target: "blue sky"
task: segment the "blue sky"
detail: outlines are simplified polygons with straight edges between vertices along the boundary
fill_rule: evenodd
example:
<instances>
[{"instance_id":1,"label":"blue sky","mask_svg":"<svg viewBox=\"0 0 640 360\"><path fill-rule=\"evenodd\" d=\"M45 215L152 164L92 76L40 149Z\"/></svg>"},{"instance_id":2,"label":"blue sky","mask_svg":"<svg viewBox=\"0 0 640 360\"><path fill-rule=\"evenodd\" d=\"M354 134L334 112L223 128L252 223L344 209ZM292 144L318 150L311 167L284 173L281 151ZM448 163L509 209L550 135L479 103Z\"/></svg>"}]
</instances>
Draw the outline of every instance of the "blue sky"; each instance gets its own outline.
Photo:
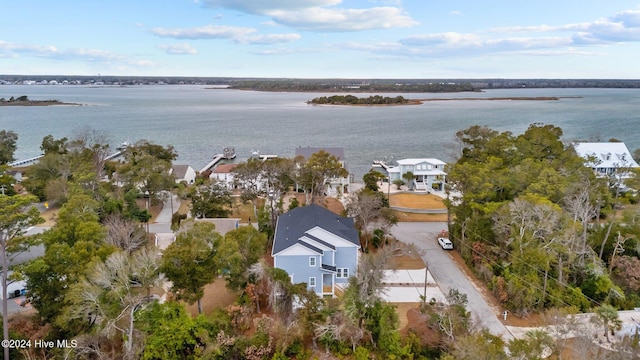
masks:
<instances>
[{"instance_id":1,"label":"blue sky","mask_svg":"<svg viewBox=\"0 0 640 360\"><path fill-rule=\"evenodd\" d=\"M165 0L16 0L3 2L0 26L0 74L138 75L143 76L195 76L337 78L613 78L640 79L640 1L609 0L605 1L549 0L526 1L510 0Z\"/></svg>"}]
</instances>

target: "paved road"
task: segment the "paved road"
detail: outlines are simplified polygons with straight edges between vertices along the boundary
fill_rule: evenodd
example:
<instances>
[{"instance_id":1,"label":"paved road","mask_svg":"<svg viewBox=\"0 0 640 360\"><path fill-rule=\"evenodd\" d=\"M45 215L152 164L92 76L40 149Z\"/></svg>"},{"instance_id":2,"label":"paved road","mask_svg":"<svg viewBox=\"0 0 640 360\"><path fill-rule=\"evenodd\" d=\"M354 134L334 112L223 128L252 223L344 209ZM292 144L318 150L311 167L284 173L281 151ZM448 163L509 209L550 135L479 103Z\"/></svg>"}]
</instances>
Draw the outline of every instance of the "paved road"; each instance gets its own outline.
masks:
<instances>
[{"instance_id":1,"label":"paved road","mask_svg":"<svg viewBox=\"0 0 640 360\"><path fill-rule=\"evenodd\" d=\"M461 292L467 294L468 300L468 309L472 314L472 318L475 323L487 329L493 334L501 337L506 341L512 340L513 336L501 322L498 317L502 311L489 305L482 296L480 292L454 262L449 252L441 249L436 240L437 234L447 227L445 222L401 222L391 228L391 233L399 240L406 243L412 243L425 252L430 272L445 295L452 289L457 289Z\"/></svg>"}]
</instances>

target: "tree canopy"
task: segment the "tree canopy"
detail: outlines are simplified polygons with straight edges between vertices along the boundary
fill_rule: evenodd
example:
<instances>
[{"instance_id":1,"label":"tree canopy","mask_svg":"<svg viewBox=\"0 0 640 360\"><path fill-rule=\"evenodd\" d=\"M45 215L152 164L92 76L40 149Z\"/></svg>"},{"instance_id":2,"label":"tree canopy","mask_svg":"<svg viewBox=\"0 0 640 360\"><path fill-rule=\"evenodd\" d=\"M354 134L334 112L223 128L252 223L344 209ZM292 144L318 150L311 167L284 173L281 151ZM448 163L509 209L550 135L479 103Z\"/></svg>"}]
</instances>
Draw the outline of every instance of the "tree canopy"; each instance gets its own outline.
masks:
<instances>
[{"instance_id":1,"label":"tree canopy","mask_svg":"<svg viewBox=\"0 0 640 360\"><path fill-rule=\"evenodd\" d=\"M577 306L585 310L590 303L605 300L605 294L619 292L606 275L594 275L606 267L602 260L594 250L589 225L607 211L611 192L605 179L596 178L594 172L584 165L585 160L578 156L571 146L565 146L561 140L562 130L556 126L536 123L519 135L478 126L459 131L456 136L460 149L460 158L448 168L450 198L447 205L455 218L449 229L463 256L478 274L487 281L498 298L514 311L525 313L551 306Z\"/></svg>"},{"instance_id":2,"label":"tree canopy","mask_svg":"<svg viewBox=\"0 0 640 360\"><path fill-rule=\"evenodd\" d=\"M15 132L11 131L4 130L0 130L0 166L11 162L15 160L14 155L17 148L17 144L18 136Z\"/></svg>"}]
</instances>

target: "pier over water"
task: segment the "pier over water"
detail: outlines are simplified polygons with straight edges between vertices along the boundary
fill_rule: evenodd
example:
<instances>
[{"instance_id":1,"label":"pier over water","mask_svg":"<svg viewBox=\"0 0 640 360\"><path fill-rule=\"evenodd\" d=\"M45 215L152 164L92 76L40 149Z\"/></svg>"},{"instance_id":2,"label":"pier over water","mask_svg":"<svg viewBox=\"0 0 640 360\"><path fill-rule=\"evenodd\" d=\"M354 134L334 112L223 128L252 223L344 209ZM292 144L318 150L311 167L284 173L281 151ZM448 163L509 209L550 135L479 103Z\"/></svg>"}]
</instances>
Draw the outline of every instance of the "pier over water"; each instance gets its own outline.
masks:
<instances>
[{"instance_id":1,"label":"pier over water","mask_svg":"<svg viewBox=\"0 0 640 360\"><path fill-rule=\"evenodd\" d=\"M213 159L200 170L199 173L203 173L208 170L215 166L217 163L223 160L230 160L235 158L236 157L235 150L233 147L227 147L223 149L223 153L214 155Z\"/></svg>"}]
</instances>

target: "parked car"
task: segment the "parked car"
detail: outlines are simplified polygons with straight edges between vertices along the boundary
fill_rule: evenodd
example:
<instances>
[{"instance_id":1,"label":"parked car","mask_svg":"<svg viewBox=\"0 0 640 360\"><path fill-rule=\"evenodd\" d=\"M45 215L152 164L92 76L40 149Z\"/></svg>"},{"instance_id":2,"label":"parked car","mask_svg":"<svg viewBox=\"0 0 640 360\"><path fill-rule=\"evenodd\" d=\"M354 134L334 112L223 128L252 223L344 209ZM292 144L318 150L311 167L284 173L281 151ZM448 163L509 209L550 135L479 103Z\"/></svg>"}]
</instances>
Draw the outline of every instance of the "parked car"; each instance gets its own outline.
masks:
<instances>
[{"instance_id":1,"label":"parked car","mask_svg":"<svg viewBox=\"0 0 640 360\"><path fill-rule=\"evenodd\" d=\"M453 248L453 244L450 240L450 239L442 237L438 237L438 242L442 248L443 249L448 250L452 250Z\"/></svg>"}]
</instances>

